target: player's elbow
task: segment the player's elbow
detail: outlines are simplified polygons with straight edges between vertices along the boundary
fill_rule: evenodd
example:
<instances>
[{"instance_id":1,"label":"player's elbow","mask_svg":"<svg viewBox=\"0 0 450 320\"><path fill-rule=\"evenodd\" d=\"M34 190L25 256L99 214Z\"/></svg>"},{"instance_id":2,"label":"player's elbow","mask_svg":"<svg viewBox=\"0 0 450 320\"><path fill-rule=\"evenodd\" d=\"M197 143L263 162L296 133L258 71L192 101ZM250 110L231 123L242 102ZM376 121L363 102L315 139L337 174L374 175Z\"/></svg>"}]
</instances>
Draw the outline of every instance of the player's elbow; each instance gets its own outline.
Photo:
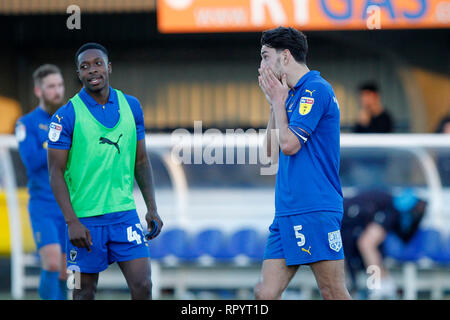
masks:
<instances>
[{"instance_id":1,"label":"player's elbow","mask_svg":"<svg viewBox=\"0 0 450 320\"><path fill-rule=\"evenodd\" d=\"M301 146L299 143L292 143L288 142L280 145L280 148L284 155L289 156L295 155L295 154L300 150Z\"/></svg>"}]
</instances>

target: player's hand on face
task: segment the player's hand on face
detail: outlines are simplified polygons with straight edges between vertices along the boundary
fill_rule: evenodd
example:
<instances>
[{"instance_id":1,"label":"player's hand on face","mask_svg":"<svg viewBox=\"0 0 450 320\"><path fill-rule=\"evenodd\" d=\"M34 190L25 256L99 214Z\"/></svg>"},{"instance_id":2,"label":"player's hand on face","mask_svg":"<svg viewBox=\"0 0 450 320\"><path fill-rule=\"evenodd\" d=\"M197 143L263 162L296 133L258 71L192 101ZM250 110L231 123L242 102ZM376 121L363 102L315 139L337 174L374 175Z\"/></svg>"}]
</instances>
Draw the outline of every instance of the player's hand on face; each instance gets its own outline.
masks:
<instances>
[{"instance_id":1,"label":"player's hand on face","mask_svg":"<svg viewBox=\"0 0 450 320\"><path fill-rule=\"evenodd\" d=\"M258 70L260 74L258 78L260 86L270 104L273 105L281 105L284 107L285 102L288 96L289 90L287 83L286 74L283 74L281 81L276 77L274 73L268 66L263 66Z\"/></svg>"},{"instance_id":2,"label":"player's hand on face","mask_svg":"<svg viewBox=\"0 0 450 320\"><path fill-rule=\"evenodd\" d=\"M69 224L68 223L68 227L69 239L73 245L80 248L84 248L88 249L89 252L92 245L92 239L89 231L80 221Z\"/></svg>"},{"instance_id":3,"label":"player's hand on face","mask_svg":"<svg viewBox=\"0 0 450 320\"><path fill-rule=\"evenodd\" d=\"M271 99L266 90L262 82L263 82L262 75L261 77L261 72L260 70L262 69L257 70L260 71L260 75L258 76L258 80L259 86L264 94L266 99L269 103L271 106L272 104L272 103Z\"/></svg>"},{"instance_id":4,"label":"player's hand on face","mask_svg":"<svg viewBox=\"0 0 450 320\"><path fill-rule=\"evenodd\" d=\"M152 220L155 220L158 225L158 229L157 232L150 237L149 240L156 238L160 233L163 226L163 223L158 213L156 212L148 212L145 217L148 227L148 232L150 233L154 230L150 229L152 228L152 223L151 225Z\"/></svg>"}]
</instances>

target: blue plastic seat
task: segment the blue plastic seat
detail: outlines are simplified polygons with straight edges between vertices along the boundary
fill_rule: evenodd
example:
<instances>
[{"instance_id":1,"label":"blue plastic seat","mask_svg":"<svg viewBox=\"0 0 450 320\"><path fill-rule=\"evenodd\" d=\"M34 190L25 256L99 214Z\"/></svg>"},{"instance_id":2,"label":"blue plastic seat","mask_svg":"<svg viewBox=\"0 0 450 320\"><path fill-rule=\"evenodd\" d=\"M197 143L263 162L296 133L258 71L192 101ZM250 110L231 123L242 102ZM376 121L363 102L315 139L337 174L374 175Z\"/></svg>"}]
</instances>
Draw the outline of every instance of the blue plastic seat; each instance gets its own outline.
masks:
<instances>
[{"instance_id":1,"label":"blue plastic seat","mask_svg":"<svg viewBox=\"0 0 450 320\"><path fill-rule=\"evenodd\" d=\"M216 259L221 260L225 260L230 259L234 256L230 253L228 239L226 236L221 230L217 229L207 229L198 233L194 240L193 248L197 255L207 255L211 256Z\"/></svg>"},{"instance_id":2,"label":"blue plastic seat","mask_svg":"<svg viewBox=\"0 0 450 320\"><path fill-rule=\"evenodd\" d=\"M434 261L439 262L444 258L444 245L442 237L439 231L431 229L419 229L413 237L406 244L394 234L388 234L383 245L386 255L401 261L409 261L414 262L426 257Z\"/></svg>"},{"instance_id":3,"label":"blue plastic seat","mask_svg":"<svg viewBox=\"0 0 450 320\"><path fill-rule=\"evenodd\" d=\"M162 232L159 236L153 239L148 241L148 244L150 256L151 259L160 259L165 257L168 253L161 239L163 238L164 232Z\"/></svg>"},{"instance_id":4,"label":"blue plastic seat","mask_svg":"<svg viewBox=\"0 0 450 320\"><path fill-rule=\"evenodd\" d=\"M189 261L198 258L199 256L193 245L193 241L192 236L188 234L185 230L178 228L167 230L161 240L162 241L162 245L166 247L168 253L173 255L180 259Z\"/></svg>"},{"instance_id":5,"label":"blue plastic seat","mask_svg":"<svg viewBox=\"0 0 450 320\"><path fill-rule=\"evenodd\" d=\"M436 262L442 262L444 258L445 254L445 247L444 240L440 232L436 230L426 230L423 236L423 240L422 247L424 255L429 258Z\"/></svg>"},{"instance_id":6,"label":"blue plastic seat","mask_svg":"<svg viewBox=\"0 0 450 320\"><path fill-rule=\"evenodd\" d=\"M399 237L392 233L388 233L383 243L383 250L386 256L390 257L397 260L402 260L402 257L404 245L402 241Z\"/></svg>"},{"instance_id":7,"label":"blue plastic seat","mask_svg":"<svg viewBox=\"0 0 450 320\"><path fill-rule=\"evenodd\" d=\"M237 255L242 254L248 257L253 260L262 260L264 251L264 247L262 243L260 234L256 230L250 229L242 229L237 231L231 236L230 241L230 250L233 255Z\"/></svg>"},{"instance_id":8,"label":"blue plastic seat","mask_svg":"<svg viewBox=\"0 0 450 320\"><path fill-rule=\"evenodd\" d=\"M423 245L425 233L424 230L419 229L411 239L406 243L404 245L401 256L401 260L406 261L414 262L417 261L425 256Z\"/></svg>"},{"instance_id":9,"label":"blue plastic seat","mask_svg":"<svg viewBox=\"0 0 450 320\"><path fill-rule=\"evenodd\" d=\"M448 236L444 239L443 240L443 253L441 262L445 264L450 264L450 235L446 235Z\"/></svg>"}]
</instances>

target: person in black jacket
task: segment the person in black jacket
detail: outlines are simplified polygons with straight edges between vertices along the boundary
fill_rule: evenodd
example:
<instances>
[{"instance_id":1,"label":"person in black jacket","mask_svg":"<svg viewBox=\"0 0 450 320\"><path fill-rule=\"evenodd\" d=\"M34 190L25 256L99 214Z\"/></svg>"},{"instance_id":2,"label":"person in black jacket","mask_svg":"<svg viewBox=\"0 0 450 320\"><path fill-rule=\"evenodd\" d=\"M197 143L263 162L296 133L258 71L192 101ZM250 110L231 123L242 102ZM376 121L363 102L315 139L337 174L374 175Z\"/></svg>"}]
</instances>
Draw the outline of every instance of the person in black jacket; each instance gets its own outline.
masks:
<instances>
[{"instance_id":1,"label":"person in black jacket","mask_svg":"<svg viewBox=\"0 0 450 320\"><path fill-rule=\"evenodd\" d=\"M375 83L369 82L363 84L359 87L360 101L361 107L357 122L353 128L353 132L358 133L392 133L394 127L392 118L388 111L384 108L382 104L378 87Z\"/></svg>"},{"instance_id":2,"label":"person in black jacket","mask_svg":"<svg viewBox=\"0 0 450 320\"><path fill-rule=\"evenodd\" d=\"M378 267L380 278L380 288L368 288L369 298L373 299L396 298L396 287L388 272L383 265L383 249L381 245L389 232L396 235L406 243L414 236L424 215L427 202L421 199L409 188L396 195L380 190L373 189L359 192L354 197L344 197L344 213L341 230L347 268L352 282L353 290L357 289L356 282L356 275L358 271L365 270L371 266Z\"/></svg>"}]
</instances>

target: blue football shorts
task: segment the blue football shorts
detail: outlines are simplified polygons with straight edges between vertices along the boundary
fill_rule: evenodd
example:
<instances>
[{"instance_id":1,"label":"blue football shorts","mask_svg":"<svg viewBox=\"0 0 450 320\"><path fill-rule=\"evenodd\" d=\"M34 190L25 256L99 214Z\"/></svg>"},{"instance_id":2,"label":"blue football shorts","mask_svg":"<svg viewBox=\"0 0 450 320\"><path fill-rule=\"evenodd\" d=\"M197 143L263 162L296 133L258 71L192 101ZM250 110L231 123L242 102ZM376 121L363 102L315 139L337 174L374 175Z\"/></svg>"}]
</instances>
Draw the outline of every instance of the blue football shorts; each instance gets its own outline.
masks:
<instances>
[{"instance_id":1,"label":"blue football shorts","mask_svg":"<svg viewBox=\"0 0 450 320\"><path fill-rule=\"evenodd\" d=\"M286 265L299 265L308 264L324 260L337 260L344 259L344 255L340 231L342 219L342 213L334 212L315 212L309 213L275 217L269 229L270 233L267 242L264 254L264 260L269 259L286 259Z\"/></svg>"},{"instance_id":2,"label":"blue football shorts","mask_svg":"<svg viewBox=\"0 0 450 320\"><path fill-rule=\"evenodd\" d=\"M64 252L66 245L66 225L64 217L57 203L56 202L37 200L30 200L28 204L28 209L34 240L38 251L39 250L46 245L53 244L58 244L61 246L61 250Z\"/></svg>"},{"instance_id":3,"label":"blue football shorts","mask_svg":"<svg viewBox=\"0 0 450 320\"><path fill-rule=\"evenodd\" d=\"M68 269L84 273L98 273L107 269L108 265L116 262L120 262L149 257L149 251L148 244L144 236L143 228L141 224L136 209L131 211L111 213L100 216L84 218L80 218L80 222L89 229L93 243L89 251L85 248L79 248L73 245L67 237L67 265Z\"/></svg>"}]
</instances>

